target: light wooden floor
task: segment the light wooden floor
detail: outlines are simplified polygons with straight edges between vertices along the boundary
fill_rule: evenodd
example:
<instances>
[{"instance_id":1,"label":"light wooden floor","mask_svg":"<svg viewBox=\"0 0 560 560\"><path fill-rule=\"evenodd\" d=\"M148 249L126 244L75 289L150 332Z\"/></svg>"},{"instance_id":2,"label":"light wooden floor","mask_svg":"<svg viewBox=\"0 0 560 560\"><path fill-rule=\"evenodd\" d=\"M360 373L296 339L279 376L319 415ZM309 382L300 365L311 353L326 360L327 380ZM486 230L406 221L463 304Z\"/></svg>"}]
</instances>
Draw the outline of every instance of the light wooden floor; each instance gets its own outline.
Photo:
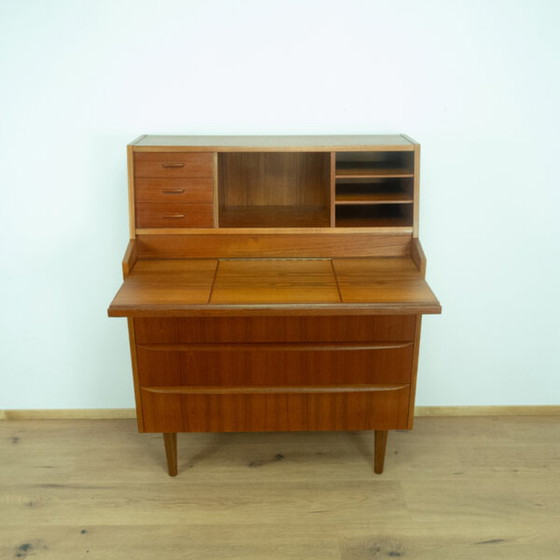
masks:
<instances>
[{"instance_id":1,"label":"light wooden floor","mask_svg":"<svg viewBox=\"0 0 560 560\"><path fill-rule=\"evenodd\" d=\"M414 432L392 432L389 437L385 473L379 477L372 473L372 433L212 434L184 434L179 436L179 477L167 477L161 435L137 435L134 420L0 421L0 558L91 559L257 559L354 560L403 558L407 560L560 559L560 417L467 417L463 418L418 418Z\"/></svg>"}]
</instances>

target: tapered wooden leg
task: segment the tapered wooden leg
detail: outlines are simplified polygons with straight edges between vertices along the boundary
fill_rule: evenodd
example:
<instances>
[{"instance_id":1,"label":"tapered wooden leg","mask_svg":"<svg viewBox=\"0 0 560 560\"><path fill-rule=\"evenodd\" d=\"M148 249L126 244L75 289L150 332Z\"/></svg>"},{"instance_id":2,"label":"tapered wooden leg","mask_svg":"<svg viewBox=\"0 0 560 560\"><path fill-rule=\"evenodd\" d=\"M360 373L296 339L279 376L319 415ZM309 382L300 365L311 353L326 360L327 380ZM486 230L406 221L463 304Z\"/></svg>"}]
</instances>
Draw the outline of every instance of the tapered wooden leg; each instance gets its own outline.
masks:
<instances>
[{"instance_id":1,"label":"tapered wooden leg","mask_svg":"<svg viewBox=\"0 0 560 560\"><path fill-rule=\"evenodd\" d=\"M374 457L374 472L377 474L382 474L384 467L384 463L386 448L388 434L388 430L375 430Z\"/></svg>"},{"instance_id":2,"label":"tapered wooden leg","mask_svg":"<svg viewBox=\"0 0 560 560\"><path fill-rule=\"evenodd\" d=\"M168 471L169 476L176 476L178 471L177 470L177 433L163 433L164 442L166 455Z\"/></svg>"}]
</instances>

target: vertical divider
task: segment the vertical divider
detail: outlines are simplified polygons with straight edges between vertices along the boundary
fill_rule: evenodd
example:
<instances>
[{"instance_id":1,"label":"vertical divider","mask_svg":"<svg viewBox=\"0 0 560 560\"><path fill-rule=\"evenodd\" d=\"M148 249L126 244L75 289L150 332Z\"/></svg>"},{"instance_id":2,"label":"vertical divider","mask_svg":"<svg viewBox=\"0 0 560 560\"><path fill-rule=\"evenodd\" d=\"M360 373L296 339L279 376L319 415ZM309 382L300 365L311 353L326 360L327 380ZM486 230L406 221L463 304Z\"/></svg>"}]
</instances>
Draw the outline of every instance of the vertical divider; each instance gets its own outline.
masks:
<instances>
[{"instance_id":1,"label":"vertical divider","mask_svg":"<svg viewBox=\"0 0 560 560\"><path fill-rule=\"evenodd\" d=\"M219 182L218 159L219 155L217 151L213 155L213 224L214 228L219 228Z\"/></svg>"},{"instance_id":2,"label":"vertical divider","mask_svg":"<svg viewBox=\"0 0 560 560\"><path fill-rule=\"evenodd\" d=\"M330 157L330 227L336 227L336 152L331 152Z\"/></svg>"}]
</instances>

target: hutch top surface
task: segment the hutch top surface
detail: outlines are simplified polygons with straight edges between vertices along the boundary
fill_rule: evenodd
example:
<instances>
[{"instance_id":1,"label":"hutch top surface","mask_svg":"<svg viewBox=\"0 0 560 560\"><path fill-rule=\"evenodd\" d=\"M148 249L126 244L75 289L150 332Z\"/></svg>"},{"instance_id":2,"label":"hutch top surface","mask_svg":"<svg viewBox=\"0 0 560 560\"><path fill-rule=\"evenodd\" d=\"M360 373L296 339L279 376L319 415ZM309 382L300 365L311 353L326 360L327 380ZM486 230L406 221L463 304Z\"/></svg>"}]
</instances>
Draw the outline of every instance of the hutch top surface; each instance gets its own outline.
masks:
<instances>
[{"instance_id":1,"label":"hutch top surface","mask_svg":"<svg viewBox=\"0 0 560 560\"><path fill-rule=\"evenodd\" d=\"M417 143L405 135L317 135L297 136L289 135L267 136L197 136L175 135L143 135L131 143L134 151L165 149L177 149L183 151L207 149L214 151L262 151L266 150L277 151L335 151L339 149L361 151L382 150L412 150Z\"/></svg>"}]
</instances>

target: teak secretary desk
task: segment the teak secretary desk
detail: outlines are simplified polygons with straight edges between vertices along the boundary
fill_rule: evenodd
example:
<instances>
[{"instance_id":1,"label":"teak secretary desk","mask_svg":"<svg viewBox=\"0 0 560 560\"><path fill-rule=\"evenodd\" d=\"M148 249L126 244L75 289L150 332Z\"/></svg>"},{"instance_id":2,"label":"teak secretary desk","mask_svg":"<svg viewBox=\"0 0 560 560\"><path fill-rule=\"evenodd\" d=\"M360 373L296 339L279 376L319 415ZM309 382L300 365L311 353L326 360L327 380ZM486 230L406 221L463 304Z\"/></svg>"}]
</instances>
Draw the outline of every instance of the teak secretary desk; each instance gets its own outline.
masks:
<instances>
[{"instance_id":1,"label":"teak secretary desk","mask_svg":"<svg viewBox=\"0 0 560 560\"><path fill-rule=\"evenodd\" d=\"M412 429L421 316L441 312L441 307L424 279L426 262L418 237L419 145L405 135L388 136L216 137L172 136L143 136L128 145L130 240L123 262L124 281L109 308L109 316L128 318L139 432L163 432L169 475L177 475L177 432L375 430L374 471L382 473L388 429Z\"/></svg>"}]
</instances>

